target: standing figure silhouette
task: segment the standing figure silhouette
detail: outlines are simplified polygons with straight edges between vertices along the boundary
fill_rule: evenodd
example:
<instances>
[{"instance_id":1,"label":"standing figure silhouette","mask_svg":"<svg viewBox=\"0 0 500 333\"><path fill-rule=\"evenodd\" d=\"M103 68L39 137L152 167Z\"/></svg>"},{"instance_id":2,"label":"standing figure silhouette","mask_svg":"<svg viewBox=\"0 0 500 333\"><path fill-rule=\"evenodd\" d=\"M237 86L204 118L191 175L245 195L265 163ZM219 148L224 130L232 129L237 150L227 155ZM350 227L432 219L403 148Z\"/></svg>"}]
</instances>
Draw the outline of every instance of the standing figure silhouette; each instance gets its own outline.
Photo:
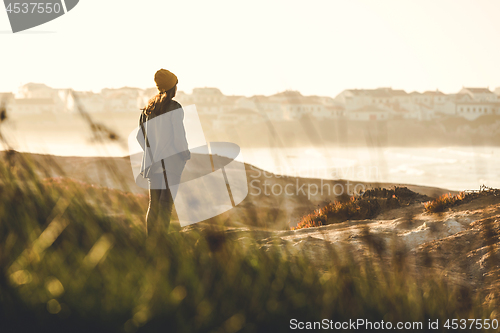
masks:
<instances>
[{"instance_id":1,"label":"standing figure silhouette","mask_svg":"<svg viewBox=\"0 0 500 333\"><path fill-rule=\"evenodd\" d=\"M180 181L186 162L190 157L183 121L184 113L180 104L172 98L176 95L178 78L168 70L162 69L156 72L154 79L159 92L156 96L150 99L146 107L142 109L139 124L139 131L137 138L144 152L142 157L141 170L141 175L149 180L149 205L146 217L146 227L148 235L159 232L163 229L167 231L169 227L177 186Z\"/></svg>"}]
</instances>

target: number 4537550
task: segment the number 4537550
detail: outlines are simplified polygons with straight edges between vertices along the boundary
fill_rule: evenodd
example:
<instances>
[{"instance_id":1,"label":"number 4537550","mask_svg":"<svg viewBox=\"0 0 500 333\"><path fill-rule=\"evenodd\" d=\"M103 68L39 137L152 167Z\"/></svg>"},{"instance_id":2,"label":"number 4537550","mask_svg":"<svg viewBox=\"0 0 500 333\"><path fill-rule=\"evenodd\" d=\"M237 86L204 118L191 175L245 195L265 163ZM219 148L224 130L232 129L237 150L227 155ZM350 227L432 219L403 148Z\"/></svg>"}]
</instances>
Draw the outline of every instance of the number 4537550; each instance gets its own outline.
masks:
<instances>
[{"instance_id":1,"label":"number 4537550","mask_svg":"<svg viewBox=\"0 0 500 333\"><path fill-rule=\"evenodd\" d=\"M489 320L491 319L451 319L453 320L448 319L444 324L444 328L457 330L455 329L481 329L483 328L487 330L490 329L498 329L499 324L497 319Z\"/></svg>"},{"instance_id":2,"label":"number 4537550","mask_svg":"<svg viewBox=\"0 0 500 333\"><path fill-rule=\"evenodd\" d=\"M48 14L53 13L61 13L61 3L10 3L6 8L8 13L14 13L16 14L21 13L25 14L30 13L40 13L40 14L44 13Z\"/></svg>"}]
</instances>

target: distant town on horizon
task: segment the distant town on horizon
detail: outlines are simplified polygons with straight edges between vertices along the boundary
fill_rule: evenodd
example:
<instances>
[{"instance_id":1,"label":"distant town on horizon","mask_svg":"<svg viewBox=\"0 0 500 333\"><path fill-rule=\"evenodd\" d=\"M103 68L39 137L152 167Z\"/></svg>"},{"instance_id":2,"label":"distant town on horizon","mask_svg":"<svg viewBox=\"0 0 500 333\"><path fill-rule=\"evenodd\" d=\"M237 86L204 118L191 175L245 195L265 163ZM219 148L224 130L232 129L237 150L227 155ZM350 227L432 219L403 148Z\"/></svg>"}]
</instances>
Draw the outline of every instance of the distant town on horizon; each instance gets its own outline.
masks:
<instances>
[{"instance_id":1,"label":"distant town on horizon","mask_svg":"<svg viewBox=\"0 0 500 333\"><path fill-rule=\"evenodd\" d=\"M257 121L266 120L279 121L298 120L307 115L315 119L344 119L356 121L375 121L397 119L429 120L446 117L458 117L473 120L485 115L500 115L500 87L492 91L488 88L463 88L455 94L446 94L440 91L410 92L389 88L365 89L346 89L335 97L321 96L304 96L299 91L287 90L270 96L256 95L251 97L232 95L224 95L218 88L194 88L190 95L179 90L175 98L183 105L195 104L200 115L210 115L221 121ZM145 89L126 87L115 89L102 89L100 93L76 91L69 89L56 89L40 83L29 83L20 87L17 93L0 93L0 102L9 114L15 116L48 113L78 113L78 107L89 113L122 112L139 112L157 92L156 88Z\"/></svg>"}]
</instances>

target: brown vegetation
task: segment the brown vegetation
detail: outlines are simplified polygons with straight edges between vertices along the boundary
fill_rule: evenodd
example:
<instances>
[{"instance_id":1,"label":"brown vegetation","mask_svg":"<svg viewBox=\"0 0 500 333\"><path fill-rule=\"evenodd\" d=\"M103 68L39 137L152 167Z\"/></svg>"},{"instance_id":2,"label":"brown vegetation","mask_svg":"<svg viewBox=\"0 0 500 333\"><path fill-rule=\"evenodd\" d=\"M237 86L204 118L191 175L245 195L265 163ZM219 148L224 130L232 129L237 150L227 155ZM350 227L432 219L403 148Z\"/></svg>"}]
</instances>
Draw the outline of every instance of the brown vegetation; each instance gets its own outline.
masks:
<instances>
[{"instance_id":1,"label":"brown vegetation","mask_svg":"<svg viewBox=\"0 0 500 333\"><path fill-rule=\"evenodd\" d=\"M381 212L405 206L415 202L428 200L427 197L414 192L405 187L395 187L392 189L379 188L368 190L359 196L353 196L347 200L335 201L303 217L297 226L290 229L294 230L331 224L353 219L358 220L370 219L375 217Z\"/></svg>"},{"instance_id":2,"label":"brown vegetation","mask_svg":"<svg viewBox=\"0 0 500 333\"><path fill-rule=\"evenodd\" d=\"M480 190L476 192L461 192L455 195L448 194L444 194L437 198L426 203L425 206L426 211L430 213L437 213L442 212L451 207L459 205L470 201L477 198L491 195L496 196L500 195L500 189L493 189L482 186Z\"/></svg>"}]
</instances>

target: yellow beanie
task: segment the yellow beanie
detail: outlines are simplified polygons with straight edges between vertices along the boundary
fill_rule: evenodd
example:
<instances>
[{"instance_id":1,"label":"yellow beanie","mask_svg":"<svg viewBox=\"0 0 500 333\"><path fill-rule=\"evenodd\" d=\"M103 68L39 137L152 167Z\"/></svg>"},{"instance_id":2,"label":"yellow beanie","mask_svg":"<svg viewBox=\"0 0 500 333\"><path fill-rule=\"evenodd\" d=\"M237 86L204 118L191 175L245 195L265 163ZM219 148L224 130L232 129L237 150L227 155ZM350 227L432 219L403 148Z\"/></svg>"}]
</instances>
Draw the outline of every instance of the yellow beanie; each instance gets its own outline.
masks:
<instances>
[{"instance_id":1,"label":"yellow beanie","mask_svg":"<svg viewBox=\"0 0 500 333\"><path fill-rule=\"evenodd\" d=\"M157 87L160 93L162 93L169 90L175 86L178 82L176 75L167 70L163 69L159 69L155 74L155 75L154 79Z\"/></svg>"}]
</instances>

